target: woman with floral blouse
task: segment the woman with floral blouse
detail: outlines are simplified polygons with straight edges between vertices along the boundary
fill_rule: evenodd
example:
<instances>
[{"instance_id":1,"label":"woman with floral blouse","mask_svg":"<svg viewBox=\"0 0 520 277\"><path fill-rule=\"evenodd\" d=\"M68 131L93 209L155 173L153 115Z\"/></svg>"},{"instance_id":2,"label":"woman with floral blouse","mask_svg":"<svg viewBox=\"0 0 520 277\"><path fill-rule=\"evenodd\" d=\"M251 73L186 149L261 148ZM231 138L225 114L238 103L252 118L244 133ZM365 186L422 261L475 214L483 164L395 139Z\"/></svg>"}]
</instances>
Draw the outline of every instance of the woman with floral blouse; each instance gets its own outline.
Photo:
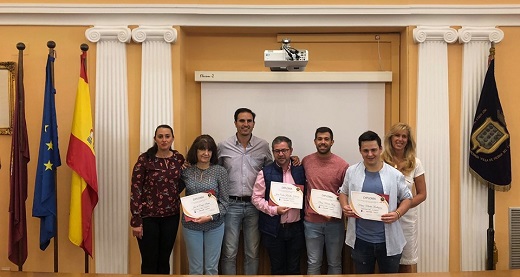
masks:
<instances>
[{"instance_id":1,"label":"woman with floral blouse","mask_svg":"<svg viewBox=\"0 0 520 277\"><path fill-rule=\"evenodd\" d=\"M185 215L182 218L183 234L186 247L189 265L189 275L217 275L223 237L224 235L224 217L226 214L229 201L228 175L226 169L218 164L217 151L217 147L215 142L211 136L207 135L201 135L195 139L187 154L187 160L191 165L182 172L182 179L186 185L186 196L204 192L213 194L216 198L219 210L219 213L207 216L203 216L196 218L190 218Z\"/></svg>"},{"instance_id":2,"label":"woman with floral blouse","mask_svg":"<svg viewBox=\"0 0 520 277\"><path fill-rule=\"evenodd\" d=\"M132 233L137 239L141 255L141 274L170 274L169 258L173 248L177 233L180 215L180 194L184 188L184 184L181 179L181 167L184 163L185 159L179 152L171 148L174 139L173 130L169 125L161 125L156 128L154 138L154 145L145 152L139 156L132 172L130 205Z\"/></svg>"}]
</instances>

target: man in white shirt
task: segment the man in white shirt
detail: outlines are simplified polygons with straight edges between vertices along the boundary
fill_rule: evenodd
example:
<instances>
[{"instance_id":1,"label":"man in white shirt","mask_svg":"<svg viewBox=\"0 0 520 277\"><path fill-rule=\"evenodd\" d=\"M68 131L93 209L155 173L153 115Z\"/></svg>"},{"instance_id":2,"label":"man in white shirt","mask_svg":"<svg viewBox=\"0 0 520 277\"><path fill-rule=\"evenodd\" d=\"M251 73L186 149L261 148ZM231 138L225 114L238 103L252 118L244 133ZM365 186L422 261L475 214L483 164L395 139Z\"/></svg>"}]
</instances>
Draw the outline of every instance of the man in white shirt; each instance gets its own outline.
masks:
<instances>
[{"instance_id":1,"label":"man in white shirt","mask_svg":"<svg viewBox=\"0 0 520 277\"><path fill-rule=\"evenodd\" d=\"M348 218L348 223L345 243L352 248L352 257L357 274L374 274L376 261L381 273L398 273L401 254L406 241L398 219L407 212L411 204L412 195L405 182L404 175L396 169L383 162L380 157L382 150L381 139L374 131L367 131L360 136L358 142L360 152L364 161L348 167L343 184L340 189L340 202L344 213ZM358 191L374 193L388 198L389 212L381 216L381 220L370 220L357 217L350 205L349 198L352 191Z\"/></svg>"}]
</instances>

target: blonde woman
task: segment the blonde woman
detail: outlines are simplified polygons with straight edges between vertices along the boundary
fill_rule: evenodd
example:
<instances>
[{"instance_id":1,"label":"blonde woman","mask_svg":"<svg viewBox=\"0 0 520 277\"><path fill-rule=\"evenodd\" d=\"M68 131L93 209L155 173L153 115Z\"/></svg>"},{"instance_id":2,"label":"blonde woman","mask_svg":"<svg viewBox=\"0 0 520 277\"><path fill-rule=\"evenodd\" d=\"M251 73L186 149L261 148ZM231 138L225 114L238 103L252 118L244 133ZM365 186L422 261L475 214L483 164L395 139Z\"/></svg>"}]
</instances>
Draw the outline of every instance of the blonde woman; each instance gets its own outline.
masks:
<instances>
[{"instance_id":1,"label":"blonde woman","mask_svg":"<svg viewBox=\"0 0 520 277\"><path fill-rule=\"evenodd\" d=\"M416 144L410 126L404 123L398 123L391 127L390 132L385 136L384 143L384 151L381 158L387 163L402 172L405 176L406 182L409 188L414 194L411 207L406 214L401 217L400 221L407 243L403 251L400 263L399 272L417 272L418 252L417 233L418 235L418 217L416 207L426 199L427 195L425 177L425 172L421 162L416 156Z\"/></svg>"}]
</instances>

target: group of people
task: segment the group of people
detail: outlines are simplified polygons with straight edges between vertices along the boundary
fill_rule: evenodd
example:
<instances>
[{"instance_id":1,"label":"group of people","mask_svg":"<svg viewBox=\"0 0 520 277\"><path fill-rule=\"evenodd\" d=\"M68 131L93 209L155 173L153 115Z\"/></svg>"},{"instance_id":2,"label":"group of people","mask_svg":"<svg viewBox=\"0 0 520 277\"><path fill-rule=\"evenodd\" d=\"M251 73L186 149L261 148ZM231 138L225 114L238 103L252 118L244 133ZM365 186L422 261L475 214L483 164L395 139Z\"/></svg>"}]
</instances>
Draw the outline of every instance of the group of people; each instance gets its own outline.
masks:
<instances>
[{"instance_id":1,"label":"group of people","mask_svg":"<svg viewBox=\"0 0 520 277\"><path fill-rule=\"evenodd\" d=\"M167 125L158 125L154 137L155 144L139 157L133 169L130 202L132 233L137 239L141 255L141 274L170 274L169 258L175 242L179 221L181 222L189 265L189 275L218 274L219 263L222 275L236 275L236 261L241 230L244 238L244 275L258 274L260 242L268 252L272 275L300 275L301 254L307 252L307 275L321 274L323 257L326 252L328 274L341 274L343 242L352 248L352 257L356 273L373 273L376 262L381 273L412 272L418 260L417 247L417 213L414 208L427 198L424 172L420 160L415 157L415 143L409 126L402 123L393 126L384 141L384 152L379 135L368 130L359 137L359 148L363 161L350 166L345 160L330 151L334 143L333 132L328 126L316 129L314 141L317 151L303 158L292 156L293 148L291 139L280 135L270 143L253 135L256 114L248 108L238 108L234 115L236 134L217 145L210 135L202 135L196 138L188 151L186 159L177 151L171 148L174 138L173 129ZM372 192L388 197L389 213L383 215L379 221L359 218L350 206L349 198L352 191ZM217 200L219 213L192 219L181 213L180 193L185 189L186 196L203 192L212 194ZM343 219L320 214L311 207L311 190L319 190L338 195L343 215L349 219L346 233ZM301 209L275 206L271 198L271 186L273 182L295 185L305 194Z\"/></svg>"}]
</instances>

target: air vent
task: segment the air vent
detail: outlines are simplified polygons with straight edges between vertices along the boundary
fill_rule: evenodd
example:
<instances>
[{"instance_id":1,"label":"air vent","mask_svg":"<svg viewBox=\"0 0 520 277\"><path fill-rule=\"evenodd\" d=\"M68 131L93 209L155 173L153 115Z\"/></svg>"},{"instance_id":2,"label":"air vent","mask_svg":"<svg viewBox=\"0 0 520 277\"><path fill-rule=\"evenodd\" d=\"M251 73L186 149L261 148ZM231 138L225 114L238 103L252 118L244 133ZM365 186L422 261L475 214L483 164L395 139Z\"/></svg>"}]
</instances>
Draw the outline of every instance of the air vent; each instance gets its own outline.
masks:
<instances>
[{"instance_id":1,"label":"air vent","mask_svg":"<svg viewBox=\"0 0 520 277\"><path fill-rule=\"evenodd\" d=\"M510 239L509 243L510 247L510 269L520 269L520 207L509 207L509 229Z\"/></svg>"}]
</instances>

